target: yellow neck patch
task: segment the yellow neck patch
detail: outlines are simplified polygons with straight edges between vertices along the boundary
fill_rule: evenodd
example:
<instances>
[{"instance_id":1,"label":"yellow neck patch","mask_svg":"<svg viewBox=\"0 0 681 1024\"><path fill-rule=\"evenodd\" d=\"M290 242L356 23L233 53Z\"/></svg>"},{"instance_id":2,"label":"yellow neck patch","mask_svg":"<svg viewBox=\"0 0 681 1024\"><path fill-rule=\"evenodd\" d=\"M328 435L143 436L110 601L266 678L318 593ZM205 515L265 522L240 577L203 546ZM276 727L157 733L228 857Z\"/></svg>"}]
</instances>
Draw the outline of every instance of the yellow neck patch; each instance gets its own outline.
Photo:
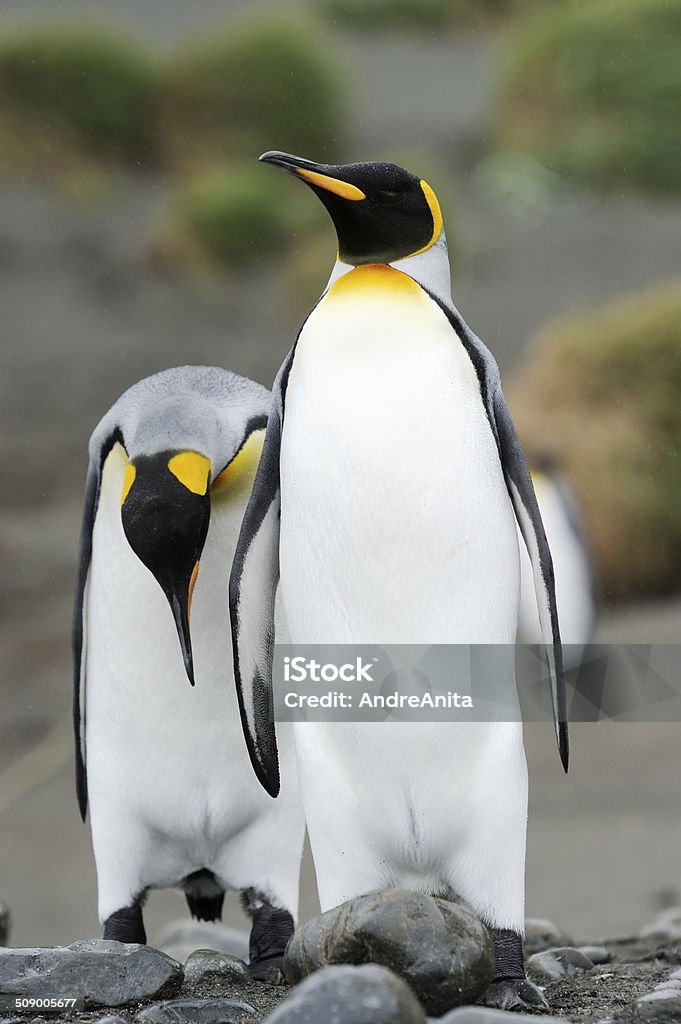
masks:
<instances>
[{"instance_id":1,"label":"yellow neck patch","mask_svg":"<svg viewBox=\"0 0 681 1024\"><path fill-rule=\"evenodd\" d=\"M432 216L433 222L433 231L429 242L410 256L415 256L429 249L437 240L442 232L443 224L443 219L439 203L434 192L425 180L421 180L420 185Z\"/></svg>"},{"instance_id":2,"label":"yellow neck patch","mask_svg":"<svg viewBox=\"0 0 681 1024\"><path fill-rule=\"evenodd\" d=\"M327 295L328 299L354 297L361 293L367 294L378 289L384 292L389 291L393 297L414 297L422 292L420 286L408 275L385 264L367 264L356 267L340 277L332 286Z\"/></svg>"},{"instance_id":3,"label":"yellow neck patch","mask_svg":"<svg viewBox=\"0 0 681 1024\"><path fill-rule=\"evenodd\" d=\"M187 451L172 457L168 463L168 469L179 481L185 487L194 493L201 495L206 494L211 466L210 461L204 456L196 452Z\"/></svg>"},{"instance_id":4,"label":"yellow neck patch","mask_svg":"<svg viewBox=\"0 0 681 1024\"><path fill-rule=\"evenodd\" d=\"M351 184L320 173L309 170L297 168L295 173L312 184L325 190L333 193L345 199L355 201L367 199L365 193L355 186Z\"/></svg>"},{"instance_id":5,"label":"yellow neck patch","mask_svg":"<svg viewBox=\"0 0 681 1024\"><path fill-rule=\"evenodd\" d=\"M121 506L123 505L127 497L136 477L136 468L132 462L128 462L125 469L124 479L121 497Z\"/></svg>"},{"instance_id":6,"label":"yellow neck patch","mask_svg":"<svg viewBox=\"0 0 681 1024\"><path fill-rule=\"evenodd\" d=\"M216 478L211 486L212 493L240 495L245 492L250 492L261 455L265 436L265 429L261 428L254 431L247 437L242 446L231 461Z\"/></svg>"}]
</instances>

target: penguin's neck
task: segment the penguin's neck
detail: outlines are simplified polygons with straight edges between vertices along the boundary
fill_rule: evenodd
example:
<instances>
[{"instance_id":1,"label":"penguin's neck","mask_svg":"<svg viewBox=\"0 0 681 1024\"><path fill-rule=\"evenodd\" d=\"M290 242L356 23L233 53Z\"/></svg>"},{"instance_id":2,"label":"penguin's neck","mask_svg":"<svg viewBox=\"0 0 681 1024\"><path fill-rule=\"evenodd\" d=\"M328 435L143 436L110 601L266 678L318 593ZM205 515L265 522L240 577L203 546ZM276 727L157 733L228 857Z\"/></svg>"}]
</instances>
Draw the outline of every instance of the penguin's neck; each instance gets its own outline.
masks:
<instances>
[{"instance_id":1,"label":"penguin's neck","mask_svg":"<svg viewBox=\"0 0 681 1024\"><path fill-rule=\"evenodd\" d=\"M452 306L449 257L444 229L435 243L426 250L416 255L395 261L388 265L407 275L447 306ZM354 266L337 259L323 294L324 296L341 277L355 269Z\"/></svg>"}]
</instances>

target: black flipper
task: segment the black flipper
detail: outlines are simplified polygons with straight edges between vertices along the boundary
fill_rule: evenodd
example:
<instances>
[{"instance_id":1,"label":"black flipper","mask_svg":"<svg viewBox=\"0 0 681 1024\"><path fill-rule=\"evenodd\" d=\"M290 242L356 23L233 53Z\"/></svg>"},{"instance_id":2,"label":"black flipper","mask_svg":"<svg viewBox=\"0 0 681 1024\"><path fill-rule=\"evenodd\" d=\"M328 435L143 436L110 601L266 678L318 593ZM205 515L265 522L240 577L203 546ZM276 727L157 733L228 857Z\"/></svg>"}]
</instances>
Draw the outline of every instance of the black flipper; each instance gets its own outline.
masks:
<instances>
[{"instance_id":1,"label":"black flipper","mask_svg":"<svg viewBox=\"0 0 681 1024\"><path fill-rule=\"evenodd\" d=\"M86 610L86 591L92 551L93 534L99 499L103 464L116 442L123 443L121 432L117 428L109 435L101 446L91 450L86 478L84 508L80 536L78 561L72 629L72 644L74 680L73 713L75 748L76 794L81 817L85 821L88 797L85 746L85 673L84 668L87 633Z\"/></svg>"},{"instance_id":2,"label":"black flipper","mask_svg":"<svg viewBox=\"0 0 681 1024\"><path fill-rule=\"evenodd\" d=\"M562 652L556 603L553 564L530 474L525 457L500 386L493 395L493 409L504 474L519 526L531 560L541 628L549 664L555 729L561 761L567 773L569 763L569 748L565 682L563 673Z\"/></svg>"},{"instance_id":3,"label":"black flipper","mask_svg":"<svg viewBox=\"0 0 681 1024\"><path fill-rule=\"evenodd\" d=\"M273 385L273 398L261 457L237 544L230 579L229 594L235 678L242 725L248 750L256 776L269 794L276 798L280 788L280 781L273 706L272 669L275 637L274 614L276 590L279 578L280 482L279 463L286 388L295 350L295 345L285 359Z\"/></svg>"},{"instance_id":4,"label":"black flipper","mask_svg":"<svg viewBox=\"0 0 681 1024\"><path fill-rule=\"evenodd\" d=\"M559 752L564 769L568 770L569 752L565 682L563 672L562 653L555 592L553 564L525 455L515 430L502 390L496 361L482 341L473 333L455 308L429 293L445 314L466 349L478 376L482 398L498 448L507 487L519 526L531 560L535 589L543 640L549 667L555 729Z\"/></svg>"}]
</instances>

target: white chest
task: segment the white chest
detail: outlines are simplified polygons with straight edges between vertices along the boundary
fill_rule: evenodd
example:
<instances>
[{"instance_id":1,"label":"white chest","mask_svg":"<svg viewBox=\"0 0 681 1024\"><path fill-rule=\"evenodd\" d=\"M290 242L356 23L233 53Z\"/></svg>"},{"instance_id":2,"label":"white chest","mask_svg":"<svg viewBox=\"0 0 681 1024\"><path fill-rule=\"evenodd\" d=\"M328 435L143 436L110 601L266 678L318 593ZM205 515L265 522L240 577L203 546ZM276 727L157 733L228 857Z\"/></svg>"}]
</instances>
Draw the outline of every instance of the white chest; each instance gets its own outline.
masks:
<instances>
[{"instance_id":1,"label":"white chest","mask_svg":"<svg viewBox=\"0 0 681 1024\"><path fill-rule=\"evenodd\" d=\"M512 637L517 606L517 544L512 512L474 367L445 315L421 288L404 275L387 268L359 268L338 281L309 318L299 340L287 388L281 460L282 490L281 562L284 603L293 639L314 642L449 642ZM489 574L505 587L505 597L490 598ZM486 612L487 628L472 622Z\"/></svg>"}]
</instances>

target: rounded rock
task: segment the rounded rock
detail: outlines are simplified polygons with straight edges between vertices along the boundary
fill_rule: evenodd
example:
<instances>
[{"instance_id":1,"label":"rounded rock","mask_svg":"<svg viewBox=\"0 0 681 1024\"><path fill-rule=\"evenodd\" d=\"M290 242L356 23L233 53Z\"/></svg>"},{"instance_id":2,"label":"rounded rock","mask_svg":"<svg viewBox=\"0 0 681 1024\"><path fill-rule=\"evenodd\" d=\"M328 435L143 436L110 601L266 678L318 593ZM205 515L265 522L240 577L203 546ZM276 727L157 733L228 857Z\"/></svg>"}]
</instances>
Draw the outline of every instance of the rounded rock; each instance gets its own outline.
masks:
<instances>
[{"instance_id":1,"label":"rounded rock","mask_svg":"<svg viewBox=\"0 0 681 1024\"><path fill-rule=\"evenodd\" d=\"M490 935L479 920L463 906L430 896L403 890L389 890L358 897L311 920L296 930L288 945L284 960L284 969L288 982L296 983L321 968L337 964L377 964L389 968L407 982L428 1013L437 1017L455 1006L474 1002L485 992L494 975L494 954Z\"/></svg>"},{"instance_id":2,"label":"rounded rock","mask_svg":"<svg viewBox=\"0 0 681 1024\"><path fill-rule=\"evenodd\" d=\"M543 1024L567 1024L567 1022L560 1018L532 1015L479 1006L465 1006L452 1011L438 1020L436 1024L538 1024L539 1020Z\"/></svg>"},{"instance_id":3,"label":"rounded rock","mask_svg":"<svg viewBox=\"0 0 681 1024\"><path fill-rule=\"evenodd\" d=\"M247 966L243 961L236 957L226 953L209 949L198 949L191 953L186 961L184 971L184 980L185 986L191 988L200 985L217 981L232 984L246 981L248 976Z\"/></svg>"},{"instance_id":4,"label":"rounded rock","mask_svg":"<svg viewBox=\"0 0 681 1024\"><path fill-rule=\"evenodd\" d=\"M530 957L526 964L528 976L539 982L555 981L575 974L581 971L590 971L595 967L591 959L573 947L558 947L558 948L546 950Z\"/></svg>"},{"instance_id":5,"label":"rounded rock","mask_svg":"<svg viewBox=\"0 0 681 1024\"><path fill-rule=\"evenodd\" d=\"M252 1005L236 1000L218 998L206 999L179 999L160 1002L145 1008L138 1013L135 1020L147 1024L245 1024L256 1011Z\"/></svg>"},{"instance_id":6,"label":"rounded rock","mask_svg":"<svg viewBox=\"0 0 681 1024\"><path fill-rule=\"evenodd\" d=\"M612 955L606 946L588 945L583 945L576 948L579 953L586 957L595 965L600 965L610 963L612 959Z\"/></svg>"},{"instance_id":7,"label":"rounded rock","mask_svg":"<svg viewBox=\"0 0 681 1024\"><path fill-rule=\"evenodd\" d=\"M663 1024L677 1024L681 1017L681 994L677 989L654 991L636 1000L634 1006L638 1021L646 1021L663 1022Z\"/></svg>"},{"instance_id":8,"label":"rounded rock","mask_svg":"<svg viewBox=\"0 0 681 1024\"><path fill-rule=\"evenodd\" d=\"M408 986L391 971L378 965L368 964L360 966L335 966L323 968L302 982L289 997L266 1018L265 1024L426 1024L425 1013Z\"/></svg>"},{"instance_id":9,"label":"rounded rock","mask_svg":"<svg viewBox=\"0 0 681 1024\"><path fill-rule=\"evenodd\" d=\"M654 919L641 929L638 937L660 939L668 941L678 941L681 937L681 906L674 906L666 909L659 913Z\"/></svg>"},{"instance_id":10,"label":"rounded rock","mask_svg":"<svg viewBox=\"0 0 681 1024\"><path fill-rule=\"evenodd\" d=\"M0 990L30 997L52 996L56 992L75 992L84 998L86 1008L101 1006L116 1007L169 995L179 988L182 980L182 966L164 954L146 945L121 943L109 940L83 940L65 947L0 949Z\"/></svg>"},{"instance_id":11,"label":"rounded rock","mask_svg":"<svg viewBox=\"0 0 681 1024\"><path fill-rule=\"evenodd\" d=\"M525 923L525 935L524 944L525 954L529 955L552 948L570 946L572 942L571 938L548 919L536 918L526 918Z\"/></svg>"}]
</instances>

